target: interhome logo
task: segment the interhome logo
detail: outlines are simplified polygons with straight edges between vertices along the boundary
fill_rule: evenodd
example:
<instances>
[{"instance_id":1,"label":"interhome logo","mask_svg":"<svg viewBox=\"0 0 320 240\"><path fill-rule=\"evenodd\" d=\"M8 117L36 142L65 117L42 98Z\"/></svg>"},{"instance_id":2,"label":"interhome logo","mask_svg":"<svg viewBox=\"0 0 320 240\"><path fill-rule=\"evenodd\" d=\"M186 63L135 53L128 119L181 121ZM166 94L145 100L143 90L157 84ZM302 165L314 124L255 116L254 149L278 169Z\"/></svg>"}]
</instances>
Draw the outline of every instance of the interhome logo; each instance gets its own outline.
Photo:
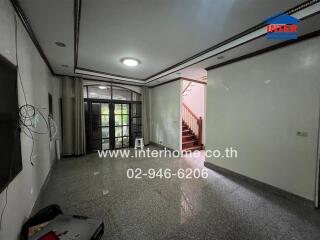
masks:
<instances>
[{"instance_id":1,"label":"interhome logo","mask_svg":"<svg viewBox=\"0 0 320 240\"><path fill-rule=\"evenodd\" d=\"M267 26L267 33L266 38L272 40L286 40L297 39L298 37L298 28L297 24L301 21L285 13L281 13L270 17L266 20Z\"/></svg>"}]
</instances>

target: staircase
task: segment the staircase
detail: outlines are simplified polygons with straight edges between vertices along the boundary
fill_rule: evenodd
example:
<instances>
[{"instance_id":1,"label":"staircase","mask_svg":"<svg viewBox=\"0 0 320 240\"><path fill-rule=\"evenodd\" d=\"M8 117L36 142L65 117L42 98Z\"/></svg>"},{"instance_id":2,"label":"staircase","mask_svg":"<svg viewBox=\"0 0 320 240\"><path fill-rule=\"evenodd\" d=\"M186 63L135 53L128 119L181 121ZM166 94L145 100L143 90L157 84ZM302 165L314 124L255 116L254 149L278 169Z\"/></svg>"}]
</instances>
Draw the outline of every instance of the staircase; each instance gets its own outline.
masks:
<instances>
[{"instance_id":1,"label":"staircase","mask_svg":"<svg viewBox=\"0 0 320 240\"><path fill-rule=\"evenodd\" d=\"M199 142L198 138L196 136L188 126L182 120L182 149L186 151L190 151L201 150L203 149L203 147Z\"/></svg>"},{"instance_id":2,"label":"staircase","mask_svg":"<svg viewBox=\"0 0 320 240\"><path fill-rule=\"evenodd\" d=\"M191 109L184 103L182 105L183 109L182 114L182 149L185 151L190 151L201 150L203 149L202 138L202 119L201 117L197 117L195 113L193 113ZM190 94L191 90L194 85L191 81L184 80L183 83L183 88L182 95L185 96L189 94Z\"/></svg>"},{"instance_id":3,"label":"staircase","mask_svg":"<svg viewBox=\"0 0 320 240\"><path fill-rule=\"evenodd\" d=\"M202 138L202 118L200 117L198 118L183 102L182 133L182 149L185 151L190 151L201 150L203 149Z\"/></svg>"}]
</instances>

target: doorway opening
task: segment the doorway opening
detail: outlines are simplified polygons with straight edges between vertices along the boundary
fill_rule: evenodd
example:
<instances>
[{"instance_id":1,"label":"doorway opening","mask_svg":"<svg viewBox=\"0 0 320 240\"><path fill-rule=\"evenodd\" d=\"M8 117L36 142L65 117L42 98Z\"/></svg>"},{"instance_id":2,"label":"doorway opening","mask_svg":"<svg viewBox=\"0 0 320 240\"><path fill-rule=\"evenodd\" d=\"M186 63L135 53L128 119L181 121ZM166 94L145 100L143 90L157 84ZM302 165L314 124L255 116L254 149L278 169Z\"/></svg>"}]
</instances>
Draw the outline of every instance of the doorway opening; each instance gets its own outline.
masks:
<instances>
[{"instance_id":1,"label":"doorway opening","mask_svg":"<svg viewBox=\"0 0 320 240\"><path fill-rule=\"evenodd\" d=\"M182 87L182 107L181 105L182 113L182 150L187 151L203 150L205 147L205 134L206 120L205 116L206 104L206 75L199 80L195 80L191 79L183 78Z\"/></svg>"}]
</instances>

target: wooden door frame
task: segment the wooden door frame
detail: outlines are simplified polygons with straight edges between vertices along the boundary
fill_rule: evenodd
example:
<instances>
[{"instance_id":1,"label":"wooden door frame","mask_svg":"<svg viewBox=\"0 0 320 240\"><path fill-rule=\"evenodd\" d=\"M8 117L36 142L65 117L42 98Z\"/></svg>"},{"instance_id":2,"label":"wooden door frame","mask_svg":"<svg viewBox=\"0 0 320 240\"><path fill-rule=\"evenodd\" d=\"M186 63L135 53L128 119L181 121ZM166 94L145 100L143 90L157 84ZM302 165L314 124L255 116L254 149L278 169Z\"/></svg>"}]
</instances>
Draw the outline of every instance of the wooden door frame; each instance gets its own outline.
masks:
<instances>
[{"instance_id":1,"label":"wooden door frame","mask_svg":"<svg viewBox=\"0 0 320 240\"><path fill-rule=\"evenodd\" d=\"M90 122L87 124L92 128L92 119L90 116L92 112L92 103L108 103L109 105L109 146L110 150L116 149L115 146L115 131L114 110L114 104L129 104L129 145L131 148L132 144L132 136L131 127L132 115L131 111L132 105L133 103L137 103L141 104L141 101L116 100L106 99L100 99L84 98L84 103L85 101L88 105L89 118L88 118ZM90 136L88 137L89 141L88 143L89 145L88 149L89 149L91 153L92 149L92 129L90 130ZM102 141L101 144L100 148L102 149Z\"/></svg>"}]
</instances>

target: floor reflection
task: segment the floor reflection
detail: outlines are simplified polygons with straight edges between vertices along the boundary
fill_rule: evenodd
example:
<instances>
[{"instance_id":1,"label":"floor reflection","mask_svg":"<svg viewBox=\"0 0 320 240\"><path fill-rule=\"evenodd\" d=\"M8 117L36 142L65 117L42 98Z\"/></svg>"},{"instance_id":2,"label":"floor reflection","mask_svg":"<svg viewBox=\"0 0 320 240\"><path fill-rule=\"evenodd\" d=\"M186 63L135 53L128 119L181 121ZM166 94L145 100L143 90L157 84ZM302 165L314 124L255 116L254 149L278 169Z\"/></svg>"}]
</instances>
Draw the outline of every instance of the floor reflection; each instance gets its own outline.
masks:
<instances>
[{"instance_id":1,"label":"floor reflection","mask_svg":"<svg viewBox=\"0 0 320 240\"><path fill-rule=\"evenodd\" d=\"M56 203L60 205L66 214L83 215L104 220L106 229L103 239L179 239L269 239L320 239L320 219L319 212L307 207L298 205L244 183L238 182L231 178L209 170L208 179L180 179L174 176L170 179L158 178L150 179L146 177L139 179L128 179L125 172L129 168L141 168L144 173L151 169L169 168L174 172L181 168L203 169L204 156L202 152L198 158L188 156L181 158L128 158L99 159L97 154L92 154L79 158L63 159L55 165L48 185L37 206L38 209L52 203Z\"/></svg>"}]
</instances>

